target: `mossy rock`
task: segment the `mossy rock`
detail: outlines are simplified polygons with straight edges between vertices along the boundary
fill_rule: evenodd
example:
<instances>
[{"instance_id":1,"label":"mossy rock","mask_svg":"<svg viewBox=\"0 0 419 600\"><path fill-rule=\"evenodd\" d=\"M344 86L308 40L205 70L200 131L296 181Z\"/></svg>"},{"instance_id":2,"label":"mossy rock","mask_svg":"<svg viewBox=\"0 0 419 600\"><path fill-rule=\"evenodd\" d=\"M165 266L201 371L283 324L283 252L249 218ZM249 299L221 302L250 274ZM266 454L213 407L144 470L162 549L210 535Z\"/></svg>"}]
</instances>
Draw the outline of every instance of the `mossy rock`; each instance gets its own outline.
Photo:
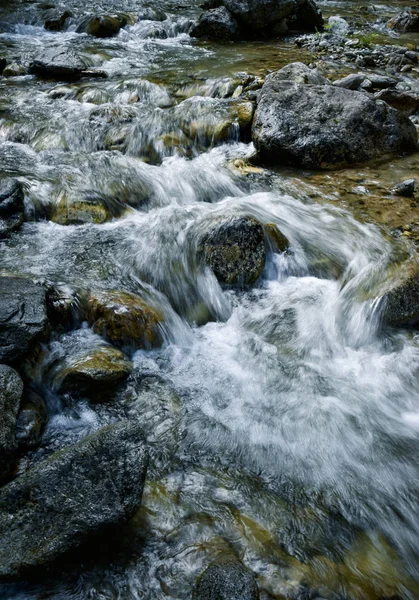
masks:
<instances>
[{"instance_id":1,"label":"mossy rock","mask_svg":"<svg viewBox=\"0 0 419 600\"><path fill-rule=\"evenodd\" d=\"M128 377L132 370L132 364L124 355L120 350L109 346L103 346L92 351L78 359L63 370L59 375L60 384L58 389L62 392L74 391L79 392L94 392L99 390L102 392L99 397L93 399L100 400L103 396L103 390L107 391L112 388L118 383Z\"/></svg>"},{"instance_id":2,"label":"mossy rock","mask_svg":"<svg viewBox=\"0 0 419 600\"><path fill-rule=\"evenodd\" d=\"M215 226L203 237L199 249L204 261L212 270L220 283L230 285L250 285L256 282L263 270L266 258L265 239L263 226L255 219L251 217L239 217Z\"/></svg>"},{"instance_id":3,"label":"mossy rock","mask_svg":"<svg viewBox=\"0 0 419 600\"><path fill-rule=\"evenodd\" d=\"M286 237L278 228L274 223L267 223L264 227L266 236L270 243L274 251L284 252L289 246L289 241Z\"/></svg>"},{"instance_id":4,"label":"mossy rock","mask_svg":"<svg viewBox=\"0 0 419 600\"><path fill-rule=\"evenodd\" d=\"M160 346L162 342L160 325L163 321L163 316L161 312L147 304L143 299L133 293L114 291L91 293L87 303L87 316L95 332L103 336L115 345L123 347L127 346L133 349L151 348Z\"/></svg>"},{"instance_id":5,"label":"mossy rock","mask_svg":"<svg viewBox=\"0 0 419 600\"><path fill-rule=\"evenodd\" d=\"M96 192L88 192L80 198L73 198L62 193L52 211L51 220L61 225L92 224L101 224L114 218L121 216L126 209L119 201Z\"/></svg>"}]
</instances>

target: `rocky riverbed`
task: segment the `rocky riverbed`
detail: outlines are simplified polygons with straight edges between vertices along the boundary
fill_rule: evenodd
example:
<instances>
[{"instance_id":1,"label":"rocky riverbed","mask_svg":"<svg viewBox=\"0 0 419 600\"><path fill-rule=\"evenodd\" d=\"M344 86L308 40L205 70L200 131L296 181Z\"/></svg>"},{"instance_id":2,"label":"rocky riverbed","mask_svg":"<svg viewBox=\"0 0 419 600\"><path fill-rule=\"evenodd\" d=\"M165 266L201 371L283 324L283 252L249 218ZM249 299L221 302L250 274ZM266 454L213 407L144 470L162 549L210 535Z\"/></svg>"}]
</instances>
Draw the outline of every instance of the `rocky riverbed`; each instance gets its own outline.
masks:
<instances>
[{"instance_id":1,"label":"rocky riverbed","mask_svg":"<svg viewBox=\"0 0 419 600\"><path fill-rule=\"evenodd\" d=\"M419 288L418 241L419 12L405 0L366 5L354 0L211 0L201 6L187 1L101 0L89 6L82 2L5 0L0 7L0 594L1 600L210 600L416 600L419 596L418 454L419 448Z\"/></svg>"}]
</instances>

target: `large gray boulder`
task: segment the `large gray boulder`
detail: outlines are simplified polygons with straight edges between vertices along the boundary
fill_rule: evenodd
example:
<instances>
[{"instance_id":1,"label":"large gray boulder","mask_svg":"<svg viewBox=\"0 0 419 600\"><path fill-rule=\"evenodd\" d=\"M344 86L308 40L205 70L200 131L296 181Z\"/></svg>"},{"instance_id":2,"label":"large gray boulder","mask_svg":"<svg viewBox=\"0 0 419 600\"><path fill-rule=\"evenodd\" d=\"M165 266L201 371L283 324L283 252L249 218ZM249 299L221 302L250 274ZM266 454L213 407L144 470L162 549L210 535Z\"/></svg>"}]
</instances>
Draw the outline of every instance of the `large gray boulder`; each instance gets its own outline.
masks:
<instances>
[{"instance_id":1,"label":"large gray boulder","mask_svg":"<svg viewBox=\"0 0 419 600\"><path fill-rule=\"evenodd\" d=\"M17 179L9 178L4 180L0 181L0 239L5 237L11 232L19 228L22 223L24 218L23 214L24 210L24 195L21 183Z\"/></svg>"},{"instance_id":2,"label":"large gray boulder","mask_svg":"<svg viewBox=\"0 0 419 600\"><path fill-rule=\"evenodd\" d=\"M0 579L13 579L26 572L48 565L67 552L76 548L91 535L99 532L107 526L119 524L130 519L140 506L148 461L148 452L141 439L141 428L138 422L124 421L104 428L75 445L54 454L2 488L0 492Z\"/></svg>"},{"instance_id":3,"label":"large gray boulder","mask_svg":"<svg viewBox=\"0 0 419 600\"><path fill-rule=\"evenodd\" d=\"M221 40L233 40L239 37L239 26L236 20L226 8L222 6L203 12L197 23L190 29L190 35L194 37Z\"/></svg>"},{"instance_id":4,"label":"large gray boulder","mask_svg":"<svg viewBox=\"0 0 419 600\"><path fill-rule=\"evenodd\" d=\"M402 32L419 32L419 12L417 11L405 10L398 13L387 23L387 27L395 31Z\"/></svg>"},{"instance_id":5,"label":"large gray boulder","mask_svg":"<svg viewBox=\"0 0 419 600\"><path fill-rule=\"evenodd\" d=\"M261 90L252 128L252 138L259 155L265 160L311 168L331 168L365 161L389 154L399 154L415 150L417 146L417 135L415 127L408 117L383 102L370 97L363 93L329 85L297 83L293 79L284 80L276 74L267 77Z\"/></svg>"},{"instance_id":6,"label":"large gray boulder","mask_svg":"<svg viewBox=\"0 0 419 600\"><path fill-rule=\"evenodd\" d=\"M199 578L193 594L193 600L259 600L259 591L253 573L236 560L232 559L210 565Z\"/></svg>"},{"instance_id":7,"label":"large gray boulder","mask_svg":"<svg viewBox=\"0 0 419 600\"><path fill-rule=\"evenodd\" d=\"M9 474L14 463L17 448L16 431L17 416L23 391L23 383L18 373L10 367L2 364L0 367L0 482L4 480Z\"/></svg>"},{"instance_id":8,"label":"large gray boulder","mask_svg":"<svg viewBox=\"0 0 419 600\"><path fill-rule=\"evenodd\" d=\"M220 39L222 34L222 39L233 39L237 37L247 39L267 35L282 35L289 29L303 31L323 30L323 20L320 12L314 0L211 0L205 4L205 8L210 9L202 15L196 27L192 31L194 36ZM227 37L230 32L232 37Z\"/></svg>"},{"instance_id":9,"label":"large gray boulder","mask_svg":"<svg viewBox=\"0 0 419 600\"><path fill-rule=\"evenodd\" d=\"M85 60L72 50L63 47L48 49L38 55L34 60L30 68L30 72L43 78L51 79L72 80L80 78L87 67Z\"/></svg>"},{"instance_id":10,"label":"large gray boulder","mask_svg":"<svg viewBox=\"0 0 419 600\"><path fill-rule=\"evenodd\" d=\"M25 354L33 343L42 338L47 328L48 323L46 310L45 291L42 286L34 283L28 279L15 277L0 277L0 362L11 362Z\"/></svg>"}]
</instances>

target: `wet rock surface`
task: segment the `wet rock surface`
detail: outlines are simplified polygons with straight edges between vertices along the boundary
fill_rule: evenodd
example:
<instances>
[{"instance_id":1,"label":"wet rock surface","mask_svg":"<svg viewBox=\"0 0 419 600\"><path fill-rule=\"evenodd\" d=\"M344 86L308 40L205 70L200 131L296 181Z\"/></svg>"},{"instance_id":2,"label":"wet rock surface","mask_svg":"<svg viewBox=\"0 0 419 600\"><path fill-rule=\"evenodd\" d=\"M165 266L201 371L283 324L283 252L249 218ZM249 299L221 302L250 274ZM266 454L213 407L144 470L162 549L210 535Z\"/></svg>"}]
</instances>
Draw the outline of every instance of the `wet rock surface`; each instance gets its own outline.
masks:
<instances>
[{"instance_id":1,"label":"wet rock surface","mask_svg":"<svg viewBox=\"0 0 419 600\"><path fill-rule=\"evenodd\" d=\"M417 135L413 123L403 114L390 107L386 104L369 98L365 94L334 86L290 83L276 79L274 75L270 75L262 88L253 124L252 137L257 150L263 159L312 168L327 168L365 161L391 153L413 152L417 145Z\"/></svg>"},{"instance_id":2,"label":"wet rock surface","mask_svg":"<svg viewBox=\"0 0 419 600\"><path fill-rule=\"evenodd\" d=\"M87 67L86 63L76 52L63 48L47 50L39 54L34 60L30 69L32 73L41 77L54 79L67 80L76 80L82 76Z\"/></svg>"},{"instance_id":3,"label":"wet rock surface","mask_svg":"<svg viewBox=\"0 0 419 600\"><path fill-rule=\"evenodd\" d=\"M419 323L419 269L416 267L412 267L402 274L400 278L394 286L384 296L382 301L384 308L384 322L389 325L395 327L406 327L413 326L417 327Z\"/></svg>"},{"instance_id":4,"label":"wet rock surface","mask_svg":"<svg viewBox=\"0 0 419 600\"><path fill-rule=\"evenodd\" d=\"M4 238L11 232L19 228L23 222L24 218L24 195L21 183L15 179L11 179L0 180L0 239Z\"/></svg>"},{"instance_id":5,"label":"wet rock surface","mask_svg":"<svg viewBox=\"0 0 419 600\"><path fill-rule=\"evenodd\" d=\"M111 37L116 36L120 29L126 25L128 21L127 17L120 15L94 15L86 18L76 29L77 33L85 33L92 36L102 38Z\"/></svg>"},{"instance_id":6,"label":"wet rock surface","mask_svg":"<svg viewBox=\"0 0 419 600\"><path fill-rule=\"evenodd\" d=\"M16 360L27 352L32 344L41 339L47 328L48 324L46 310L45 291L42 286L27 279L14 277L0 277L0 361L9 362Z\"/></svg>"},{"instance_id":7,"label":"wet rock surface","mask_svg":"<svg viewBox=\"0 0 419 600\"><path fill-rule=\"evenodd\" d=\"M16 425L16 440L21 448L36 448L41 442L43 433L45 429L48 419L48 412L44 398L33 390L26 390L22 399Z\"/></svg>"},{"instance_id":8,"label":"wet rock surface","mask_svg":"<svg viewBox=\"0 0 419 600\"><path fill-rule=\"evenodd\" d=\"M132 364L124 355L120 350L108 346L104 346L88 352L84 357L79 358L73 363L65 367L58 377L60 392L66 392L87 393L93 401L100 401L112 394L113 389L117 383L127 378L132 370Z\"/></svg>"},{"instance_id":9,"label":"wet rock surface","mask_svg":"<svg viewBox=\"0 0 419 600\"><path fill-rule=\"evenodd\" d=\"M231 285L249 285L255 283L263 271L266 255L263 226L254 219L246 217L242 217L216 226L205 235L200 245L200 250L206 263L212 270L220 283Z\"/></svg>"},{"instance_id":10,"label":"wet rock surface","mask_svg":"<svg viewBox=\"0 0 419 600\"><path fill-rule=\"evenodd\" d=\"M138 296L127 292L111 291L92 293L88 299L87 316L95 332L103 336L115 345L136 348L150 348L161 345L161 337L159 325L163 320L163 316Z\"/></svg>"},{"instance_id":11,"label":"wet rock surface","mask_svg":"<svg viewBox=\"0 0 419 600\"><path fill-rule=\"evenodd\" d=\"M77 444L56 453L1 489L0 494L0 579L15 578L25 571L30 571L48 565L68 551L77 547L90 535L108 526L120 524L131 518L140 505L147 468L148 454L142 442L140 428L136 423L122 422L104 428Z\"/></svg>"},{"instance_id":12,"label":"wet rock surface","mask_svg":"<svg viewBox=\"0 0 419 600\"><path fill-rule=\"evenodd\" d=\"M20 402L23 391L23 383L21 378L17 372L9 366L1 364L0 367L0 484L8 476L16 460L16 452L17 448L16 435L16 425Z\"/></svg>"},{"instance_id":13,"label":"wet rock surface","mask_svg":"<svg viewBox=\"0 0 419 600\"><path fill-rule=\"evenodd\" d=\"M259 600L259 591L253 574L241 564L237 561L231 560L226 560L209 566L204 572L199 579L193 594L193 600Z\"/></svg>"}]
</instances>

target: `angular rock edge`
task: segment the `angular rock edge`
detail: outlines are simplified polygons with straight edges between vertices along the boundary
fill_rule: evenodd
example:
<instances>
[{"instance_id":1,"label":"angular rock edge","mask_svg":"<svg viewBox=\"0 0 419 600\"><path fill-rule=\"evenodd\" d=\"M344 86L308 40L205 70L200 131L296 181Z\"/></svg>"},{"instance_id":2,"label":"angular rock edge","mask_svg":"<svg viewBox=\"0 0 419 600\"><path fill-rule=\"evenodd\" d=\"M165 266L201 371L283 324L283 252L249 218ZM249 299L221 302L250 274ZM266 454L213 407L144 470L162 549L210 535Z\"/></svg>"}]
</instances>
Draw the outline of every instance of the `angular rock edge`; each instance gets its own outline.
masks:
<instances>
[{"instance_id":1,"label":"angular rock edge","mask_svg":"<svg viewBox=\"0 0 419 600\"><path fill-rule=\"evenodd\" d=\"M91 535L99 532L108 526L118 524L130 519L140 506L148 463L148 450L143 444L140 425L135 422L123 421L103 428L83 440L52 455L0 490L0 580L10 580L50 564L67 552L76 548Z\"/></svg>"}]
</instances>

